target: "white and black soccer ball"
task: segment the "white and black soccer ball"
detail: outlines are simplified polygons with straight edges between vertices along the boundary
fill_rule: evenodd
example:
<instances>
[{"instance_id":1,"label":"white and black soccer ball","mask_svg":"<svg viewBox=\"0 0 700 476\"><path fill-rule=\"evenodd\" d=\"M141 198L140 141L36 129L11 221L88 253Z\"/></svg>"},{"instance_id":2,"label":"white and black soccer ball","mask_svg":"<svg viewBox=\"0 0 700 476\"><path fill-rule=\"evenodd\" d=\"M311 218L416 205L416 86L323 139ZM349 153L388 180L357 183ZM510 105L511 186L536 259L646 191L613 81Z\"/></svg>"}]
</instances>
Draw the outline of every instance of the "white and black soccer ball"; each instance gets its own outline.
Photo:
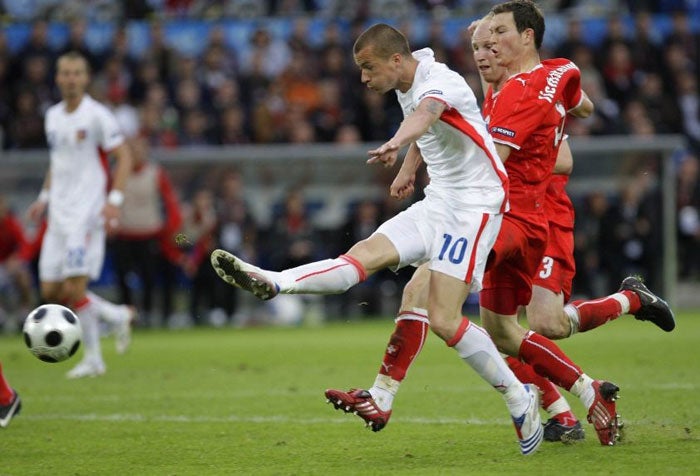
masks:
<instances>
[{"instance_id":1,"label":"white and black soccer ball","mask_svg":"<svg viewBox=\"0 0 700 476\"><path fill-rule=\"evenodd\" d=\"M23 327L24 340L31 353L44 362L56 363L68 359L76 353L80 345L82 337L82 330L79 320L73 311L63 306L55 304L46 304L36 308L26 317Z\"/></svg>"}]
</instances>

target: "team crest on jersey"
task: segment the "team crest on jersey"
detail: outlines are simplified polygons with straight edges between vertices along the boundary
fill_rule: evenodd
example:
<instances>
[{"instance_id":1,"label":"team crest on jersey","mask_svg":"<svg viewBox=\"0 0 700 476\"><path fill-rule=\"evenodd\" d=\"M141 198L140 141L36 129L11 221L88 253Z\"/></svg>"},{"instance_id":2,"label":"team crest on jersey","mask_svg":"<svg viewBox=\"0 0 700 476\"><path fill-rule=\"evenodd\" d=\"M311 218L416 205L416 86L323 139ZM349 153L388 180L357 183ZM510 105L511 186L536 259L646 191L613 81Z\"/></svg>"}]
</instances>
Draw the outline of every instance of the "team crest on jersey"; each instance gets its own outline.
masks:
<instances>
[{"instance_id":1,"label":"team crest on jersey","mask_svg":"<svg viewBox=\"0 0 700 476\"><path fill-rule=\"evenodd\" d=\"M87 130L85 129L78 129L76 132L76 141L79 143L86 139L87 137Z\"/></svg>"}]
</instances>

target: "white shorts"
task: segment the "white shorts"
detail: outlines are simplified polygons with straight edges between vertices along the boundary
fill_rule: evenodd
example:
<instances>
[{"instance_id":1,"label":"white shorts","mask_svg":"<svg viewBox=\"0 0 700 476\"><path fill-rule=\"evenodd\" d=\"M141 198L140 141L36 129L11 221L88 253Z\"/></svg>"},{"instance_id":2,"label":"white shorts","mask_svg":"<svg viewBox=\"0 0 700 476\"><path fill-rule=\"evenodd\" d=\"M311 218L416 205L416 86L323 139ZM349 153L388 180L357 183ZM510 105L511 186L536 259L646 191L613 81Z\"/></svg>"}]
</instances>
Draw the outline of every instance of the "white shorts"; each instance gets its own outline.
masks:
<instances>
[{"instance_id":1,"label":"white shorts","mask_svg":"<svg viewBox=\"0 0 700 476\"><path fill-rule=\"evenodd\" d=\"M380 225L376 232L385 235L392 243L398 252L401 261L393 270L409 265L418 266L426 262L430 263L429 269L455 277L471 285L472 293L481 290L483 274L488 256L499 232L503 215L472 211L456 210L445 205L424 200L417 203Z\"/></svg>"},{"instance_id":2,"label":"white shorts","mask_svg":"<svg viewBox=\"0 0 700 476\"><path fill-rule=\"evenodd\" d=\"M49 227L44 235L39 260L39 277L41 281L50 282L58 282L70 277L87 276L93 279L99 278L103 265L105 253L105 232L103 227L92 228L88 231L79 228L68 233L55 230Z\"/></svg>"}]
</instances>

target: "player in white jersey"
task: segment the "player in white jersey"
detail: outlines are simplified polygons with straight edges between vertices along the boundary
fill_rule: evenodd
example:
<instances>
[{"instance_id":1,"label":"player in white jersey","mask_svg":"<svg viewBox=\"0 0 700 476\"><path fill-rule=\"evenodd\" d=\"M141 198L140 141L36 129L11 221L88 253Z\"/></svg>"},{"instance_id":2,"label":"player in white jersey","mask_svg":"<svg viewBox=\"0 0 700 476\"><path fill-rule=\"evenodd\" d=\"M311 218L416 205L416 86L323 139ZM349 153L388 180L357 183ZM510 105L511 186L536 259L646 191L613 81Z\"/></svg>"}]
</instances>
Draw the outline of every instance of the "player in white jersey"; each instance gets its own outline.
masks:
<instances>
[{"instance_id":1,"label":"player in white jersey","mask_svg":"<svg viewBox=\"0 0 700 476\"><path fill-rule=\"evenodd\" d=\"M463 78L435 60L431 50L423 49L412 54L405 36L387 24L376 24L360 35L353 48L354 58L361 71L361 81L377 93L384 94L394 88L404 112L404 120L395 135L380 147L369 152L369 163L395 164L400 149L408 145L408 152L390 190L397 196L407 187L412 187L417 167L425 161L430 182L425 191L425 198L384 223L368 238L356 244L345 255L278 272L262 270L222 250L212 252L212 264L221 278L264 299L269 299L280 293L305 293L328 294L343 292L375 272L388 267L394 269L413 264L428 263L430 270L428 309L431 329L459 354L461 358L503 395L515 425L522 454L533 454L542 440L537 388L520 383L505 363L486 332L461 316L462 305L470 291L479 291L487 258L498 233L507 204L508 179L483 120L473 93Z\"/></svg>"},{"instance_id":2,"label":"player in white jersey","mask_svg":"<svg viewBox=\"0 0 700 476\"><path fill-rule=\"evenodd\" d=\"M48 225L43 239L39 262L39 272L42 299L47 302L61 303L72 308L80 318L83 329L84 356L82 361L68 373L68 378L76 378L101 375L106 371L101 351L97 318L101 316L117 326L118 342L124 345L128 342L130 321L134 313L126 307L115 308L87 291L89 280L99 278L104 260L106 232L114 231L119 226L120 206L123 200L122 190L131 167L131 155L113 114L104 106L85 93L90 79L86 59L77 52L63 54L57 61L56 83L61 93L62 101L48 109L45 119L45 130L50 151L50 164L40 196L29 208L28 215L32 219L39 221L48 207ZM113 154L117 162L113 182L108 196L108 171L107 154Z\"/></svg>"}]
</instances>

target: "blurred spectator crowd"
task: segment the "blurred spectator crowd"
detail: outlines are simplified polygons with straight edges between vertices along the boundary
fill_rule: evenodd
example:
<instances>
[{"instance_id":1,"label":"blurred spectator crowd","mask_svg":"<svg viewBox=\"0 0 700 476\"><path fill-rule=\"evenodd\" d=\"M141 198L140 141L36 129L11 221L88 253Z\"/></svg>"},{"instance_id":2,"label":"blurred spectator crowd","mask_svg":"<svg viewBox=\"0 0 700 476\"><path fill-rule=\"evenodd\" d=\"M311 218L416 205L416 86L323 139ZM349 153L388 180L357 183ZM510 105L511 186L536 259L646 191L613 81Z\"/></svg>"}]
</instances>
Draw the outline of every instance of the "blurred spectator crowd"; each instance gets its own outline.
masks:
<instances>
[{"instance_id":1,"label":"blurred spectator crowd","mask_svg":"<svg viewBox=\"0 0 700 476\"><path fill-rule=\"evenodd\" d=\"M258 143L291 143L375 141L388 137L402 118L392 96L376 96L362 86L350 52L353 40L369 21L366 17L317 21L307 15L291 19L258 21L237 29L236 23L201 22L195 31L160 21L140 22L138 48L132 22L118 23L97 41L84 17L64 23L62 35L46 20L33 20L25 35L0 32L0 122L5 150L45 147L42 124L43 112L58 96L52 84L55 58L64 51L79 50L88 57L93 70L92 96L112 106L125 122L139 128L152 146L169 147ZM664 15L640 11L632 16L613 15L594 24L575 16L552 16L552 33L545 42L541 57L564 56L576 61L582 71L584 88L597 106L595 117L585 121L571 121L569 135L633 134L646 136L661 133L685 133L697 151L700 140L700 121L698 117L698 65L700 61L700 36L688 13L679 11ZM410 38L415 49L429 45L440 59L464 75L476 91L481 90L466 30L469 20L424 19L402 21L398 25ZM179 2L190 6L200 2Z\"/></svg>"},{"instance_id":2,"label":"blurred spectator crowd","mask_svg":"<svg viewBox=\"0 0 700 476\"><path fill-rule=\"evenodd\" d=\"M55 58L65 51L78 50L88 58L93 71L92 96L112 107L128 135L137 137L147 162L148 147L164 148L283 143L358 143L388 139L403 117L392 95L381 96L362 87L351 53L353 40L382 8L401 8L397 26L408 35L414 49L430 46L438 58L463 75L479 96L480 88L466 27L474 16L487 10L492 1L427 0L410 2L309 0L305 1L271 0L265 2L182 0L151 0L118 2L37 0L33 2L3 2L5 16L27 22L25 39L15 46L5 31L0 32L0 123L4 150L46 148L42 114L58 97L52 81ZM541 1L552 17L553 32L543 46L542 57L570 57L582 71L583 87L596 105L595 115L585 120L570 120L567 131L571 136L683 134L690 146L676 156L681 277L700 280L700 194L698 157L700 153L700 40L697 2L661 1L632 2ZM163 312L155 321L165 323L176 311L171 290L176 282L163 283L159 276L172 276L191 287L186 312L193 323L203 323L203 315L216 310L214 320L244 324L257 315L253 304L222 286L208 264L208 251L220 246L276 269L343 252L396 210L395 206L369 201L353 205L341 229L319 230L312 226L302 189L290 190L271 225L257 224L248 207L239 173L232 169L212 188L195 189L186 197L178 196L177 217L161 221L163 234L148 237L159 261L144 269L142 260L119 259L121 300L132 301L130 278L135 272L145 314ZM634 271L652 280L659 276L660 214L657 159L637 156L630 162L629 178L614 197L599 192L577 197L576 294L593 296L615 290L620 278ZM322 306L336 315L380 313L387 297L398 291L406 276L380 275L343 297L327 297ZM229 19L229 23L203 21L196 55L170 41L177 34L168 21L185 18ZM100 49L91 46L88 19L113 22L113 33ZM231 39L237 17L259 19L248 25L245 47L236 47ZM586 7L588 13L620 12L591 23L574 13ZM52 20L64 21L65 41L52 40ZM111 251L130 257L129 236L122 236ZM137 23L147 35L140 48L134 48L132 34ZM312 298L284 305L287 310L319 305ZM163 305L154 304L154 289L165 289ZM161 248L179 236L183 239L176 251ZM83 8L86 14L76 20L65 13ZM267 15L287 15L282 29L275 18ZM473 16L450 21L445 19L459 13ZM23 17L22 4L37 4ZM267 316L280 310L266 309Z\"/></svg>"}]
</instances>

